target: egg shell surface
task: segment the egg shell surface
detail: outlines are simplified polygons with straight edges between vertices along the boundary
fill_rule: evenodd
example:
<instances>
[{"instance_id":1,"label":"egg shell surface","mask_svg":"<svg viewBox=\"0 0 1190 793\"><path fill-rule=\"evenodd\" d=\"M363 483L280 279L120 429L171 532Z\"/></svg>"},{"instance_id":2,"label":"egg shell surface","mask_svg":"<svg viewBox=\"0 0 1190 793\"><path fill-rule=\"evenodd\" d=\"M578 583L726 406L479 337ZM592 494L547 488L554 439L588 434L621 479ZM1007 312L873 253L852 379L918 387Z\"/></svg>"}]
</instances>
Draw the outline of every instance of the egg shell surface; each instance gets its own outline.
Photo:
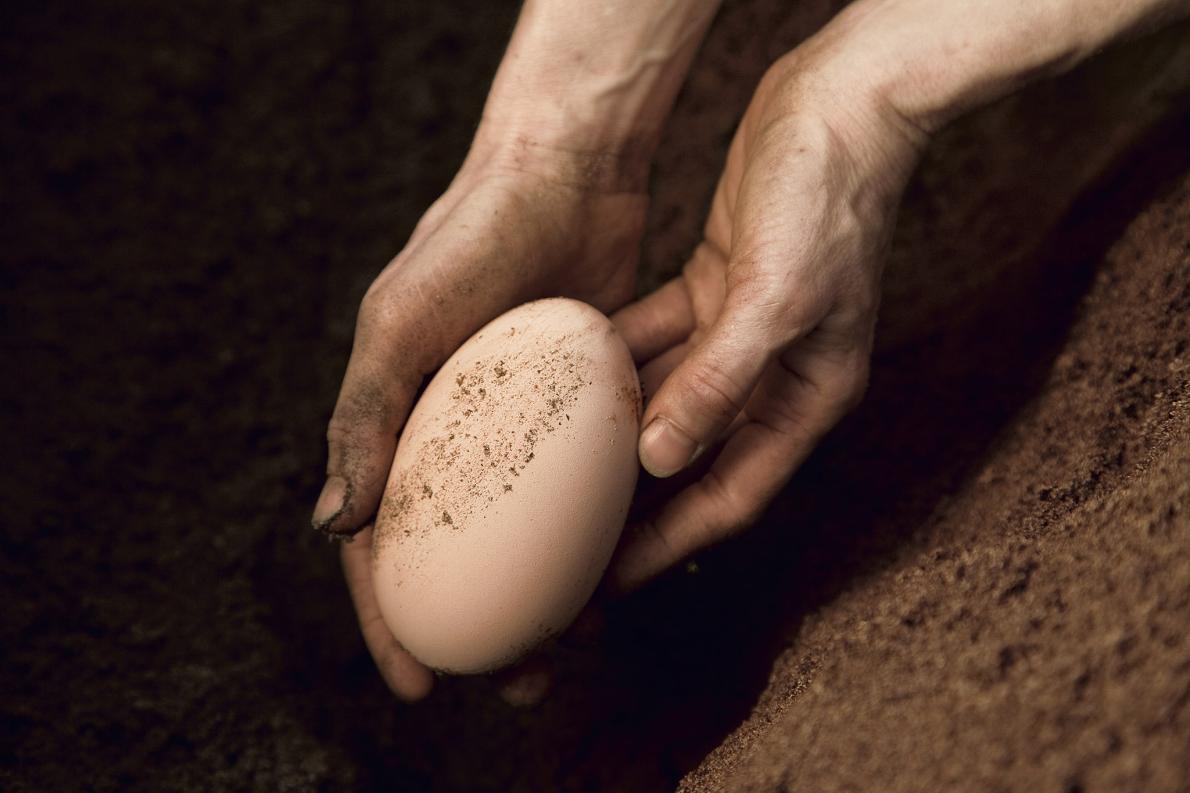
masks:
<instances>
[{"instance_id":1,"label":"egg shell surface","mask_svg":"<svg viewBox=\"0 0 1190 793\"><path fill-rule=\"evenodd\" d=\"M628 348L608 318L589 304L553 297L522 305L493 320L465 342L434 376L411 413L400 438L373 535L373 582L383 620L403 647L429 668L460 674L488 671L507 665L569 625L593 594L622 531L638 474L636 447L641 411L640 383Z\"/></svg>"}]
</instances>

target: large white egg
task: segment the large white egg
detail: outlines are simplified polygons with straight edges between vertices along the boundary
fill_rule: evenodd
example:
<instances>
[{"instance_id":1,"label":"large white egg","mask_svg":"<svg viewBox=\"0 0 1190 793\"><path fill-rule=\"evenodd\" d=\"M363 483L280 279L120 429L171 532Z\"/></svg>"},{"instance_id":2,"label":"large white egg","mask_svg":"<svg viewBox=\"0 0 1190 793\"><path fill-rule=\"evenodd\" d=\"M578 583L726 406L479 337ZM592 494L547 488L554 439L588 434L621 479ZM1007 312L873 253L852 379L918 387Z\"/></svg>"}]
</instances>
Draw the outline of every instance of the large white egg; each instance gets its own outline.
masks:
<instances>
[{"instance_id":1,"label":"large white egg","mask_svg":"<svg viewBox=\"0 0 1190 793\"><path fill-rule=\"evenodd\" d=\"M411 414L400 439L373 536L373 581L382 616L394 636L412 655L431 668L456 673L477 673L509 664L570 624L595 590L622 530L638 474L636 447L641 409L639 382L629 351L610 321L599 311L579 301L557 298L527 303L495 319L460 347L430 382Z\"/></svg>"}]
</instances>

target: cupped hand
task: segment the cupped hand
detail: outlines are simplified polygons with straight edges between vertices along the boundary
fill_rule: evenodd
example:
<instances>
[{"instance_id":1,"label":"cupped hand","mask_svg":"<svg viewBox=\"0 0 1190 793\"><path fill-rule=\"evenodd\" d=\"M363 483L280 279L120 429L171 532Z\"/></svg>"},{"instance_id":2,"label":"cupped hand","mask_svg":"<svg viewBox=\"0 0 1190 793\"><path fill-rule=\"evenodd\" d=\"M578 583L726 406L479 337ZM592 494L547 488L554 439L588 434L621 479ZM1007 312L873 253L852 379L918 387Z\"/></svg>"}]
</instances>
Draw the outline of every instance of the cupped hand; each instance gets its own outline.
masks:
<instances>
[{"instance_id":1,"label":"cupped hand","mask_svg":"<svg viewBox=\"0 0 1190 793\"><path fill-rule=\"evenodd\" d=\"M669 477L696 463L703 474L627 530L608 574L612 588L631 589L699 549L726 538L752 523L829 429L861 399L866 386L884 257L903 187L916 162L924 135L880 102L879 92L837 70L841 33L829 27L777 63L764 78L733 139L700 244L678 278L613 316L642 369L647 402L638 451L643 467L655 477Z\"/></svg>"},{"instance_id":2,"label":"cupped hand","mask_svg":"<svg viewBox=\"0 0 1190 793\"><path fill-rule=\"evenodd\" d=\"M377 512L395 452L396 441L423 378L435 371L465 339L488 321L516 305L546 295L563 295L582 299L610 313L632 296L639 241L646 205L642 179L619 172L613 155L551 151L522 138L509 147L476 146L453 183L420 221L405 248L382 271L367 292L360 307L352 353L328 430L327 479L312 516L314 527L328 534L356 538L342 547L342 562L365 640L388 686L401 698L411 700L425 696L432 684L432 675L401 648L381 620L370 578L370 530L362 530Z\"/></svg>"}]
</instances>

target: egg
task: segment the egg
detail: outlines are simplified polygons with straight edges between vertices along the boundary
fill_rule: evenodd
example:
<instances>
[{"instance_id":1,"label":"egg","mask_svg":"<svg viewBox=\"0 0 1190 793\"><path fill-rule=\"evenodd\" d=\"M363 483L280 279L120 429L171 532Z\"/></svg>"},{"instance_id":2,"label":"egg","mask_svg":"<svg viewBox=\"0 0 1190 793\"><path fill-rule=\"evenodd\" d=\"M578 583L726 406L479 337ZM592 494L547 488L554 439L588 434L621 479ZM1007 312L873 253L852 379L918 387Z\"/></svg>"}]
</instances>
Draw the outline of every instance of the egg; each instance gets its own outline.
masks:
<instances>
[{"instance_id":1,"label":"egg","mask_svg":"<svg viewBox=\"0 0 1190 793\"><path fill-rule=\"evenodd\" d=\"M400 438L373 534L373 583L383 620L403 648L432 669L459 674L485 672L510 664L570 624L593 593L609 561L624 524L638 474L636 448L641 410L639 379L627 346L607 317L589 304L553 297L522 305L493 320L465 342L434 376L411 413Z\"/></svg>"}]
</instances>

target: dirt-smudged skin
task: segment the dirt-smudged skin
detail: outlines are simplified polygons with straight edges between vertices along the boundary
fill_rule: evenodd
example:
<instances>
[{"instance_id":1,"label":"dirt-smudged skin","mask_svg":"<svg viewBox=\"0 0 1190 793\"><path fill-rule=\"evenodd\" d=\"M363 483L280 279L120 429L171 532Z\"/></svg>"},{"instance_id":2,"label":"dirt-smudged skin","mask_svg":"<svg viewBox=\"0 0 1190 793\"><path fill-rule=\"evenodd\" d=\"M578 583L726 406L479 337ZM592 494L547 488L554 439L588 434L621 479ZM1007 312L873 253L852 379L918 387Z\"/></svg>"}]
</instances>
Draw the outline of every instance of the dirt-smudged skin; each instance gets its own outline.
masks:
<instances>
[{"instance_id":1,"label":"dirt-smudged skin","mask_svg":"<svg viewBox=\"0 0 1190 793\"><path fill-rule=\"evenodd\" d=\"M635 446L641 408L636 371L625 344L607 318L591 307L572 300L552 299L526 304L493 321L458 349L429 384L403 431L377 524L373 548L373 571L382 612L400 642L427 665L455 672L483 671L509 663L566 626L593 591L623 526L638 471Z\"/></svg>"}]
</instances>

